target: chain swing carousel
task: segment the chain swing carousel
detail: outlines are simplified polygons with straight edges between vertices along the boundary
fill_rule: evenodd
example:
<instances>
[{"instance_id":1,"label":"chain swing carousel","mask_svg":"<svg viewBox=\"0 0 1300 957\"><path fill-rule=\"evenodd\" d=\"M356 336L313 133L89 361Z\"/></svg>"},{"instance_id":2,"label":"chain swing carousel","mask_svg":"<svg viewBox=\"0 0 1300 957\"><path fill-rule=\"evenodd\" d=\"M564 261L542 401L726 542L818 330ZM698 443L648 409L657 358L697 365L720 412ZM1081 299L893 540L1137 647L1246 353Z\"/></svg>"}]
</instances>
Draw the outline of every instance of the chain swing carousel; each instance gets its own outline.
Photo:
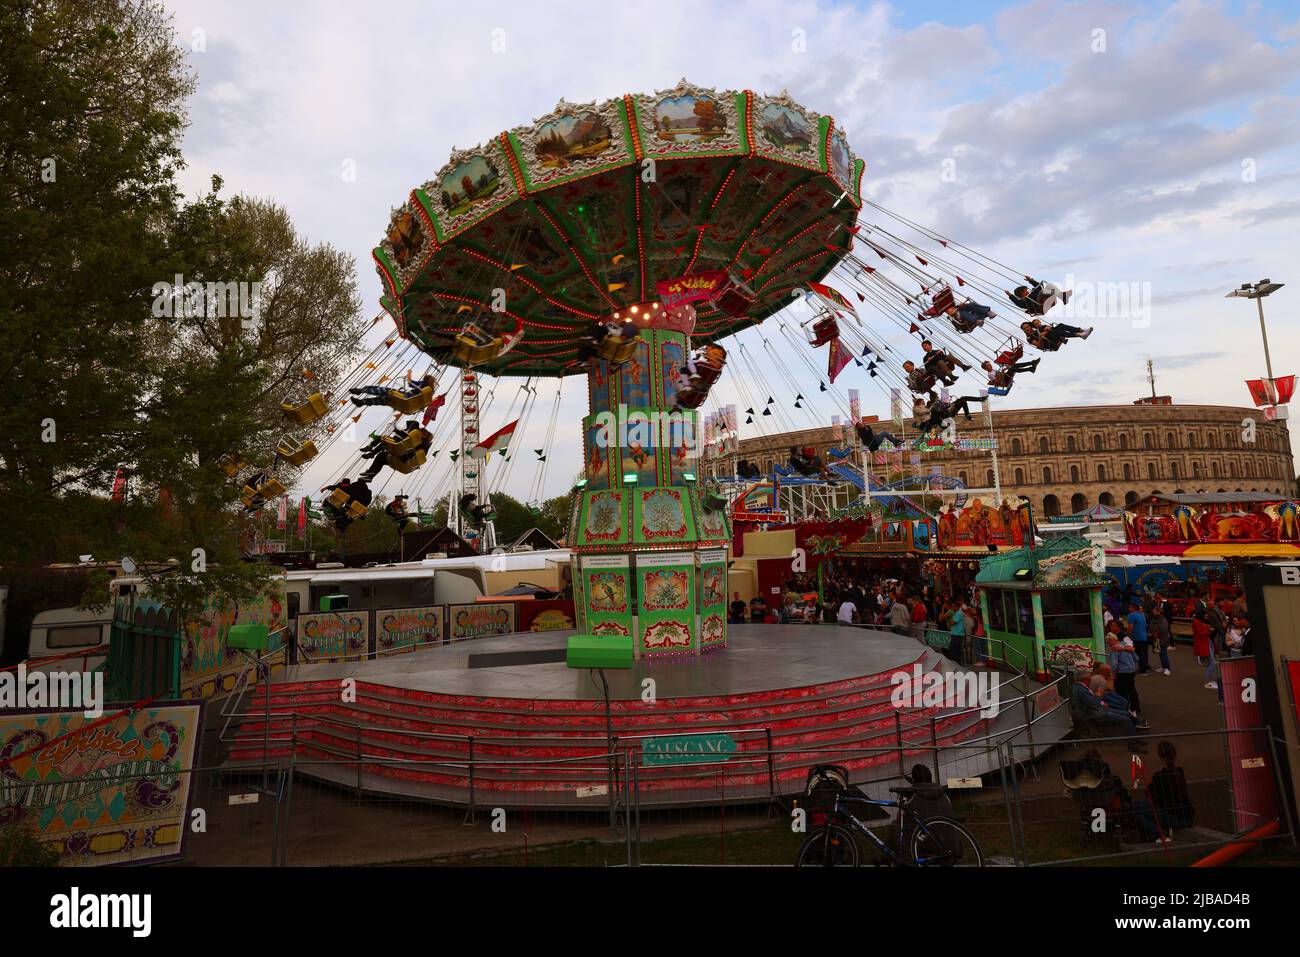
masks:
<instances>
[{"instance_id":1,"label":"chain swing carousel","mask_svg":"<svg viewBox=\"0 0 1300 957\"><path fill-rule=\"evenodd\" d=\"M630 639L636 657L691 656L726 645L726 551L729 533L723 502L698 488L697 413L727 361L720 340L788 306L792 292L822 278L844 256L860 204L858 196L863 167L832 120L778 96L704 90L683 82L674 90L583 105L563 104L533 124L503 133L479 149L456 151L445 168L394 212L386 238L374 254L386 291L383 302L404 336L439 362L493 376L556 377L587 375L590 406L583 423L585 463L568 536L579 566L574 578L578 630L598 637Z\"/></svg>"}]
</instances>

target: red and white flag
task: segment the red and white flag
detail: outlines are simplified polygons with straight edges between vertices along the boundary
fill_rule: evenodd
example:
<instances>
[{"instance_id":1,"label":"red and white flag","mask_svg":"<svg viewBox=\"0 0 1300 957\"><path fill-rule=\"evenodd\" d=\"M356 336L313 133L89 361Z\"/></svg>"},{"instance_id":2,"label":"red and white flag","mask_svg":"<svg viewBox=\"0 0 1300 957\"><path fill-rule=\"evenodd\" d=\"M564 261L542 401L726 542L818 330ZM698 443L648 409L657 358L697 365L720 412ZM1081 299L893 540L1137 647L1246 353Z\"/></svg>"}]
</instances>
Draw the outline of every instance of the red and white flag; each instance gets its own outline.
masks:
<instances>
[{"instance_id":1,"label":"red and white flag","mask_svg":"<svg viewBox=\"0 0 1300 957\"><path fill-rule=\"evenodd\" d=\"M507 450L508 445L518 423L517 419L479 443L470 453L471 458L484 459L493 452L503 452Z\"/></svg>"},{"instance_id":2,"label":"red and white flag","mask_svg":"<svg viewBox=\"0 0 1300 957\"><path fill-rule=\"evenodd\" d=\"M850 362L852 357L849 351L841 346L839 338L831 340L828 356L828 376L833 385L837 376Z\"/></svg>"},{"instance_id":3,"label":"red and white flag","mask_svg":"<svg viewBox=\"0 0 1300 957\"><path fill-rule=\"evenodd\" d=\"M277 507L277 529L283 530L287 529L288 507L288 500L287 496L280 496Z\"/></svg>"},{"instance_id":4,"label":"red and white flag","mask_svg":"<svg viewBox=\"0 0 1300 957\"><path fill-rule=\"evenodd\" d=\"M1257 407L1285 404L1290 401L1294 394L1296 375L1291 375L1273 379L1266 379L1245 380Z\"/></svg>"},{"instance_id":5,"label":"red and white flag","mask_svg":"<svg viewBox=\"0 0 1300 957\"><path fill-rule=\"evenodd\" d=\"M297 529L299 536L305 539L305 535L307 520L307 497L300 498L297 522Z\"/></svg>"},{"instance_id":6,"label":"red and white flag","mask_svg":"<svg viewBox=\"0 0 1300 957\"><path fill-rule=\"evenodd\" d=\"M116 470L111 493L111 500L115 502L119 502L123 501L126 484L126 480L121 467Z\"/></svg>"}]
</instances>

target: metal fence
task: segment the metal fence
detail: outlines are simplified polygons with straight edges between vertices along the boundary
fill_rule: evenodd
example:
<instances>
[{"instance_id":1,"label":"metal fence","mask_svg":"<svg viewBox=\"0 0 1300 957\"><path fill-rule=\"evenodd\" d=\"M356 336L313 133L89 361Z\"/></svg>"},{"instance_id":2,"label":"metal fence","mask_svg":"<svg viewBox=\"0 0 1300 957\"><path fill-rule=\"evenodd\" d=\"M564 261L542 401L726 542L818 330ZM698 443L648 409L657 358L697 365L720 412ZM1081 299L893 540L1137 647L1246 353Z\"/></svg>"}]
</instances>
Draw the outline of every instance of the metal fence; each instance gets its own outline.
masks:
<instances>
[{"instance_id":1,"label":"metal fence","mask_svg":"<svg viewBox=\"0 0 1300 957\"><path fill-rule=\"evenodd\" d=\"M436 863L461 866L792 865L808 832L797 811L808 807L799 782L774 778L768 796L757 799L737 782L767 777L789 753L760 748L727 756L694 759L680 769L694 779L688 797L676 804L646 803L655 783L642 746L625 739L618 750L593 758L534 761L539 770L581 760L615 783L612 793L597 786L568 808L536 807L507 793L486 794L469 808L419 796L436 764L374 757L304 760L294 756L239 771L214 767L178 771L176 777L190 788L181 863L200 866L308 866ZM954 746L916 743L906 750L810 748L800 752L811 762L857 766L853 782L872 798L887 798L903 769L917 763L942 769L956 815L978 839L988 865L1188 864L1264 821L1252 817L1262 798L1258 788L1241 795L1233 787L1231 735L1251 735L1255 752L1262 748L1276 782L1272 738L1262 729L1241 732L1211 731L1152 736L1141 768L1134 765L1126 739L1065 740L1035 762L1027 742L975 741ZM1195 814L1193 820L1172 820L1149 812L1160 741L1174 743ZM1109 788L1071 788L1066 780L1079 762L1099 760L1114 779ZM496 759L479 757L463 763L476 775L490 771ZM1278 832L1266 840L1295 844L1284 811ZM22 801L23 782L6 782L8 795ZM881 811L872 826L890 827L890 812ZM126 860L144 860L151 852L142 847Z\"/></svg>"}]
</instances>

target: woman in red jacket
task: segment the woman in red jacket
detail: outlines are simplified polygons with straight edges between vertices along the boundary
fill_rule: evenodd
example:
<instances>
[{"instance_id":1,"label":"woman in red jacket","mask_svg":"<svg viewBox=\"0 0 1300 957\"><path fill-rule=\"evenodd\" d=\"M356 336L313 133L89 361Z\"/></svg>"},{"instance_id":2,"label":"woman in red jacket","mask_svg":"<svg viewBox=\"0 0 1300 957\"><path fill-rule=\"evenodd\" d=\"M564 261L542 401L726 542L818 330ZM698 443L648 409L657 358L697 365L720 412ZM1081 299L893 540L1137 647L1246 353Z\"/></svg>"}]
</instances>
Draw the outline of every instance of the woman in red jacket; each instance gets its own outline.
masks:
<instances>
[{"instance_id":1,"label":"woman in red jacket","mask_svg":"<svg viewBox=\"0 0 1300 957\"><path fill-rule=\"evenodd\" d=\"M1206 682L1204 687L1211 689L1217 689L1218 685L1215 679L1216 664L1210 626L1204 614L1200 613L1193 617L1192 625L1193 631L1193 650L1198 659L1198 664L1203 658L1206 670Z\"/></svg>"}]
</instances>

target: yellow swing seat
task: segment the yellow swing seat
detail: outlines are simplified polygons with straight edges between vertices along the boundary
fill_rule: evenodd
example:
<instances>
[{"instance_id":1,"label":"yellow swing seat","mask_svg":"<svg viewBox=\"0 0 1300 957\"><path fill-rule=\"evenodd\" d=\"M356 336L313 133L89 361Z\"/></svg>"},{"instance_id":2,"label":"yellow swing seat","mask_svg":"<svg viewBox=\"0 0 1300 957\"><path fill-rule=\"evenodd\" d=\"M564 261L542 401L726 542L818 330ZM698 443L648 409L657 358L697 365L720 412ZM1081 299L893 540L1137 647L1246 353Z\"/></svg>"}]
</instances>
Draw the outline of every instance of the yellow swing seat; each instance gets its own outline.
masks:
<instances>
[{"instance_id":1,"label":"yellow swing seat","mask_svg":"<svg viewBox=\"0 0 1300 957\"><path fill-rule=\"evenodd\" d=\"M606 336L596 347L596 355L612 364L621 364L632 359L635 353L637 345L643 340L639 335L630 339L625 339L621 337Z\"/></svg>"},{"instance_id":2,"label":"yellow swing seat","mask_svg":"<svg viewBox=\"0 0 1300 957\"><path fill-rule=\"evenodd\" d=\"M300 405L295 405L287 401L281 403L282 412L288 421L295 424L307 424L321 418L327 414L328 408L322 393L317 392L312 394Z\"/></svg>"},{"instance_id":3,"label":"yellow swing seat","mask_svg":"<svg viewBox=\"0 0 1300 957\"><path fill-rule=\"evenodd\" d=\"M427 454L423 448L418 448L416 451L403 458L390 458L387 463L393 470L401 474L409 474L427 462Z\"/></svg>"},{"instance_id":4,"label":"yellow swing seat","mask_svg":"<svg viewBox=\"0 0 1300 957\"><path fill-rule=\"evenodd\" d=\"M364 518L368 513L368 507L351 498L346 490L340 488L332 491L325 501L325 504L345 514L350 518L357 519Z\"/></svg>"},{"instance_id":5,"label":"yellow swing seat","mask_svg":"<svg viewBox=\"0 0 1300 957\"><path fill-rule=\"evenodd\" d=\"M499 336L493 337L484 342L467 333L462 333L457 336L452 348L452 354L458 360L470 366L481 364L492 360L503 350L503 338Z\"/></svg>"},{"instance_id":6,"label":"yellow swing seat","mask_svg":"<svg viewBox=\"0 0 1300 957\"><path fill-rule=\"evenodd\" d=\"M386 403L390 407L399 412L410 415L420 412L433 401L433 386L424 386L416 396L403 395L399 390L389 390Z\"/></svg>"},{"instance_id":7,"label":"yellow swing seat","mask_svg":"<svg viewBox=\"0 0 1300 957\"><path fill-rule=\"evenodd\" d=\"M254 508L258 504L263 503L286 493L286 489L278 479L272 477L267 479L260 486L254 486L246 483L241 493L241 501L245 508Z\"/></svg>"},{"instance_id":8,"label":"yellow swing seat","mask_svg":"<svg viewBox=\"0 0 1300 957\"><path fill-rule=\"evenodd\" d=\"M220 457L216 460L216 464L224 473L228 478L232 478L239 472L248 467L249 463L240 456L233 454L228 454Z\"/></svg>"},{"instance_id":9,"label":"yellow swing seat","mask_svg":"<svg viewBox=\"0 0 1300 957\"><path fill-rule=\"evenodd\" d=\"M379 440L383 445L390 459L396 456L406 455L419 447L422 437L421 431L413 430L399 439L392 436L380 436Z\"/></svg>"},{"instance_id":10,"label":"yellow swing seat","mask_svg":"<svg viewBox=\"0 0 1300 957\"><path fill-rule=\"evenodd\" d=\"M295 466L300 466L311 460L318 454L318 450L313 441L309 439L296 446L291 438L286 437L281 439L276 448L276 455L278 459Z\"/></svg>"}]
</instances>

